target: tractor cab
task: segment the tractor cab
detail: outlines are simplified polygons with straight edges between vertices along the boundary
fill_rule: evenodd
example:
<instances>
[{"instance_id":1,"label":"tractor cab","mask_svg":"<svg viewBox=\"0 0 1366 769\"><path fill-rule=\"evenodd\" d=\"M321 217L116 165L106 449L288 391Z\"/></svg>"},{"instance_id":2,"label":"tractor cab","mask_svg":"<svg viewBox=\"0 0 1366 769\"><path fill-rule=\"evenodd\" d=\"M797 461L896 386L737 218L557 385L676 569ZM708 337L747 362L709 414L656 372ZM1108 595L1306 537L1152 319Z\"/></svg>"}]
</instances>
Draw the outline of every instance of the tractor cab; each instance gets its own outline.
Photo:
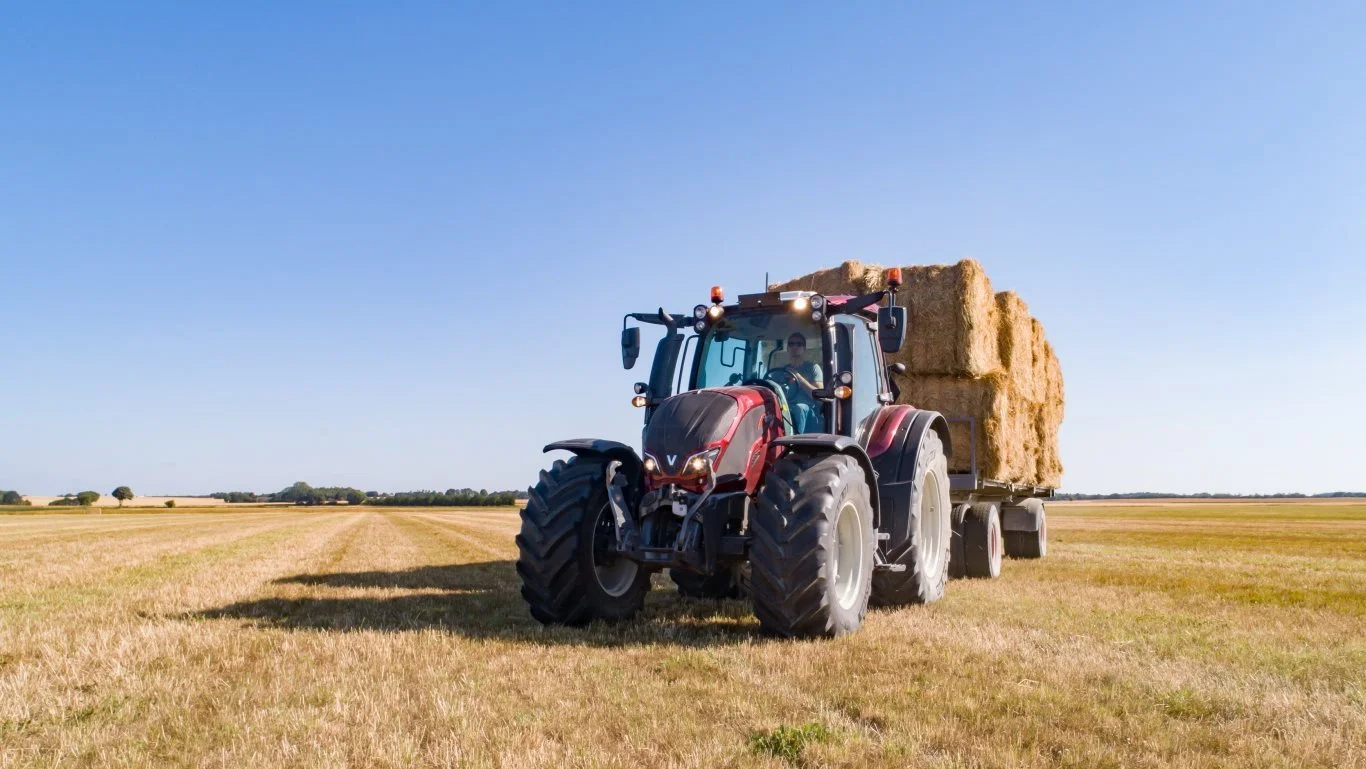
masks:
<instances>
[{"instance_id":1,"label":"tractor cab","mask_svg":"<svg viewBox=\"0 0 1366 769\"><path fill-rule=\"evenodd\" d=\"M664 325L667 329L656 350L649 382L637 383L634 404L645 408L646 432L659 404L675 394L699 390L740 387L762 388L772 394L782 435L831 434L851 437L866 445L872 420L879 407L895 400L883 355L901 349L906 333L906 310L895 306L877 307L877 302L889 291L863 296L824 296L807 290L740 295L736 304L726 305L721 287L712 287L712 305L699 305L681 319L661 311L655 314L632 313L624 319ZM623 362L631 369L639 353L639 330L623 323Z\"/></svg>"}]
</instances>

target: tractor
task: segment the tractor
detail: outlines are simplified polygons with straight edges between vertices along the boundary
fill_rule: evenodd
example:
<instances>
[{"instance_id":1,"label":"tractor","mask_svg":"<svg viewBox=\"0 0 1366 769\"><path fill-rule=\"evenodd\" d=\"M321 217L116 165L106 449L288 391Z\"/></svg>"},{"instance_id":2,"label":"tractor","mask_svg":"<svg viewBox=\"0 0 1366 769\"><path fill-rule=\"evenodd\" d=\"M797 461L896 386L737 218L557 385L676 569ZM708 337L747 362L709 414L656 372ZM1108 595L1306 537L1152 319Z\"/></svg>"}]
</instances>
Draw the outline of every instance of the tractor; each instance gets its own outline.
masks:
<instances>
[{"instance_id":1,"label":"tractor","mask_svg":"<svg viewBox=\"0 0 1366 769\"><path fill-rule=\"evenodd\" d=\"M898 352L907 338L907 311L895 301L901 270L888 270L885 290L861 296L824 296L808 290L749 294L728 305L719 286L689 314L629 313L624 317L621 341L624 368L633 368L640 354L640 323L663 326L648 381L637 383L632 403L645 412L641 454L622 442L600 439L564 440L544 447L573 454L542 473L521 513L517 568L532 617L544 624L582 625L595 619L622 621L640 612L654 573L667 568L681 595L702 598L749 598L763 632L784 637L830 637L858 630L870 605L927 604L942 597L952 565L967 576L996 576L1005 544L1022 553L1045 549L1042 505L1029 498L1014 506L1017 532L1001 532L1002 514L994 503L953 504L948 461L952 448L948 420L937 412L897 403L899 364L887 364L883 356ZM974 472L969 491L982 490Z\"/></svg>"}]
</instances>

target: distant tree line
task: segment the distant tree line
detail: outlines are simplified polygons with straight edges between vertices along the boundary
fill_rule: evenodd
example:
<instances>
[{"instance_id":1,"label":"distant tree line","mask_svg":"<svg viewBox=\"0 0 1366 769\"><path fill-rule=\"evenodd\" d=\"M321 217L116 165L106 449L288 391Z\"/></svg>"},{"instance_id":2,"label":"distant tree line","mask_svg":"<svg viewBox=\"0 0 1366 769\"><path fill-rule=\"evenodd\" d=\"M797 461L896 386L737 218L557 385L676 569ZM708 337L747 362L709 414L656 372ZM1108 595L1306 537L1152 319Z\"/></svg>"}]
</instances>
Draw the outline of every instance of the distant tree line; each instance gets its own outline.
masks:
<instances>
[{"instance_id":1,"label":"distant tree line","mask_svg":"<svg viewBox=\"0 0 1366 769\"><path fill-rule=\"evenodd\" d=\"M350 487L313 487L305 482L300 481L276 493L262 494L247 491L217 492L209 496L231 503L289 503L303 505L336 504L342 502L352 505L363 504L390 506L510 506L524 493L516 491L495 491L451 488L444 492L432 490L392 493L365 491Z\"/></svg>"},{"instance_id":2,"label":"distant tree line","mask_svg":"<svg viewBox=\"0 0 1366 769\"><path fill-rule=\"evenodd\" d=\"M73 494L69 493L65 494L49 503L49 506L82 506L86 507L94 505L99 499L101 495L99 492L88 490Z\"/></svg>"},{"instance_id":3,"label":"distant tree line","mask_svg":"<svg viewBox=\"0 0 1366 769\"><path fill-rule=\"evenodd\" d=\"M220 492L209 495L213 498L222 499L230 503L258 502L289 503L300 505L336 504L342 502L354 505L363 503L366 499L366 492L350 487L313 487L302 480L277 492L263 495L252 492Z\"/></svg>"},{"instance_id":4,"label":"distant tree line","mask_svg":"<svg viewBox=\"0 0 1366 769\"><path fill-rule=\"evenodd\" d=\"M1079 493L1057 494L1054 498L1060 500L1077 501L1098 500L1163 499L1230 499L1237 500L1246 499L1250 500L1269 499L1309 499L1366 497L1366 492L1353 492L1339 491L1309 495L1298 493L1249 494L1211 493L1182 494L1155 492L1136 492L1101 494L1083 494Z\"/></svg>"},{"instance_id":5,"label":"distant tree line","mask_svg":"<svg viewBox=\"0 0 1366 769\"><path fill-rule=\"evenodd\" d=\"M32 504L29 501L25 500L19 492L12 490L0 490L0 505L15 506L27 506Z\"/></svg>"},{"instance_id":6,"label":"distant tree line","mask_svg":"<svg viewBox=\"0 0 1366 769\"><path fill-rule=\"evenodd\" d=\"M428 490L378 495L368 499L368 504L388 506L510 506L525 492L511 491L494 491L451 488L443 492Z\"/></svg>"}]
</instances>

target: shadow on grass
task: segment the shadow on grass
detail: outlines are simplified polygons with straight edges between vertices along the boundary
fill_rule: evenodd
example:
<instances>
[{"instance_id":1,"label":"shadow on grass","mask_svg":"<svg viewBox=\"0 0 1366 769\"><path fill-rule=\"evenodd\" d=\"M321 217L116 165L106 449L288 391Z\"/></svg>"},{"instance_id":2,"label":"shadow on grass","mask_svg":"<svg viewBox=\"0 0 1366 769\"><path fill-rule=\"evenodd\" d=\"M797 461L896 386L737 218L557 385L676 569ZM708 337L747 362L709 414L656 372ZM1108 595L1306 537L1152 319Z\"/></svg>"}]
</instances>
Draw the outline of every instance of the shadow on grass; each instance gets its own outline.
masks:
<instances>
[{"instance_id":1,"label":"shadow on grass","mask_svg":"<svg viewBox=\"0 0 1366 769\"><path fill-rule=\"evenodd\" d=\"M632 620L614 623L596 622L582 628L544 627L532 619L518 589L520 584L512 560L386 571L295 575L275 580L274 584L325 588L316 595L289 598L275 597L244 601L188 615L193 618L242 620L259 627L293 630L410 632L434 629L470 637L509 640L537 644L616 646L655 644L685 646L711 646L764 640L746 602L737 601L682 600L671 587L662 587L658 577L642 612ZM413 591L391 595L328 596L326 588Z\"/></svg>"}]
</instances>

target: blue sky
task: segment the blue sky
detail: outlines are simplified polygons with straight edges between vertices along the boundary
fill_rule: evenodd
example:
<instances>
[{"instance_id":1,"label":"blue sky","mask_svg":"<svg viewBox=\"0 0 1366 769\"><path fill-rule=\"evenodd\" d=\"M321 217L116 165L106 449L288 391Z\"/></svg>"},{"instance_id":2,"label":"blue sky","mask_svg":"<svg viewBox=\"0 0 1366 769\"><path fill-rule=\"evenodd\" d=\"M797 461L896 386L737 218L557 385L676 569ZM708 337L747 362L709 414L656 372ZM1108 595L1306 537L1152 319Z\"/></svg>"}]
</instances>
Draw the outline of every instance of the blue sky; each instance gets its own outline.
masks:
<instances>
[{"instance_id":1,"label":"blue sky","mask_svg":"<svg viewBox=\"0 0 1366 769\"><path fill-rule=\"evenodd\" d=\"M301 3L10 5L0 39L0 334L7 372L0 384L0 487L41 495L128 483L141 494L278 489L296 480L382 489L528 486L546 461L538 447L555 438L596 435L638 442L639 419L615 344L622 311L695 305L715 282L739 292L850 258L882 263L931 263L978 257L999 289L1017 289L1045 325L1063 360L1069 403L1061 448L1071 491L1319 491L1366 487L1366 305L1360 293L1366 271L1366 7L1358 3L932 4L551 5Z\"/></svg>"}]
</instances>

